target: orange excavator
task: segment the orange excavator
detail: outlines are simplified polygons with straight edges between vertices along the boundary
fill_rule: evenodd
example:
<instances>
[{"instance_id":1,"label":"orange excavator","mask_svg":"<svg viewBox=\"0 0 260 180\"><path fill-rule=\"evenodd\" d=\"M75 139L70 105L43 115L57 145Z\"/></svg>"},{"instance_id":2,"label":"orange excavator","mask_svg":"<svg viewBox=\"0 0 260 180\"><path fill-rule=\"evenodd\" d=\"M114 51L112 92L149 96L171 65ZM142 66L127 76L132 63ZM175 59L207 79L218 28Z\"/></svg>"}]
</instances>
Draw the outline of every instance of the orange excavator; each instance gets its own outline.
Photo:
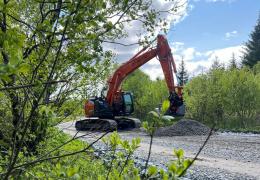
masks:
<instances>
[{"instance_id":1,"label":"orange excavator","mask_svg":"<svg viewBox=\"0 0 260 180\"><path fill-rule=\"evenodd\" d=\"M149 61L155 57L158 57L160 63L163 71L169 92L169 96L170 106L167 112L166 111L167 115L178 116L184 116L184 106L182 96L182 86L175 86L173 73L176 73L176 66L168 43L166 38L162 35L157 35L157 48L147 48L149 47L144 48L128 61L117 68L113 75L108 81L108 88L106 94L104 89L102 92L101 97L97 97L91 98L85 102L85 114L86 118L82 120L77 121L75 125L77 130L111 130L120 129L139 128L141 123L139 119L128 117L133 113L134 109L133 97L131 92L125 92L121 90L121 84L126 77L141 66Z\"/></svg>"}]
</instances>

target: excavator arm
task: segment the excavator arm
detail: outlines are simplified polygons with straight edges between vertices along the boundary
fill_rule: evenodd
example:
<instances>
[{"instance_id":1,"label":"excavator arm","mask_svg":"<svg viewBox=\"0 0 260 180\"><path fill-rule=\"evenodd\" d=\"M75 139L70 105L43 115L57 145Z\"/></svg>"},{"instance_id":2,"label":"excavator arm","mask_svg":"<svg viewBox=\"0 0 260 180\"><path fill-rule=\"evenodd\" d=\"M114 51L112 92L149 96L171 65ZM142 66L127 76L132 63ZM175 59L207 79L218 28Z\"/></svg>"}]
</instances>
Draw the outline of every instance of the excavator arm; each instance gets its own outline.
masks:
<instances>
[{"instance_id":1,"label":"excavator arm","mask_svg":"<svg viewBox=\"0 0 260 180\"><path fill-rule=\"evenodd\" d=\"M107 102L112 106L114 102L115 102L117 98L117 94L120 93L120 87L122 82L127 76L138 68L152 59L157 56L160 62L165 78L170 95L169 99L172 101L177 98L176 95L175 90L177 87L178 91L178 95L180 98L181 94L181 87L175 86L174 83L174 79L173 72L176 73L176 67L167 39L162 35L158 35L157 38L157 47L152 49L147 50L147 48L144 48L133 57L125 63L120 66L115 72L112 77L108 80L108 90L106 98Z\"/></svg>"}]
</instances>

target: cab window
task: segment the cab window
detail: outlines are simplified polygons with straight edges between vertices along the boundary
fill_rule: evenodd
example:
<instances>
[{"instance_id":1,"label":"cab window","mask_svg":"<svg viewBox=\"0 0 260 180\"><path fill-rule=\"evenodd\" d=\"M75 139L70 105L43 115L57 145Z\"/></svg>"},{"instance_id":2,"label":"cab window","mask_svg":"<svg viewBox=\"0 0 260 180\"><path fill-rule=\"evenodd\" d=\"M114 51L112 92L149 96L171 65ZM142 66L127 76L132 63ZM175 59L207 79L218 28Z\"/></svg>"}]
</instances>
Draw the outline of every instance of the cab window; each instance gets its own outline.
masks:
<instances>
[{"instance_id":1,"label":"cab window","mask_svg":"<svg viewBox=\"0 0 260 180\"><path fill-rule=\"evenodd\" d=\"M124 108L126 113L132 113L133 111L133 105L132 98L130 94L124 94L124 102L125 108Z\"/></svg>"}]
</instances>

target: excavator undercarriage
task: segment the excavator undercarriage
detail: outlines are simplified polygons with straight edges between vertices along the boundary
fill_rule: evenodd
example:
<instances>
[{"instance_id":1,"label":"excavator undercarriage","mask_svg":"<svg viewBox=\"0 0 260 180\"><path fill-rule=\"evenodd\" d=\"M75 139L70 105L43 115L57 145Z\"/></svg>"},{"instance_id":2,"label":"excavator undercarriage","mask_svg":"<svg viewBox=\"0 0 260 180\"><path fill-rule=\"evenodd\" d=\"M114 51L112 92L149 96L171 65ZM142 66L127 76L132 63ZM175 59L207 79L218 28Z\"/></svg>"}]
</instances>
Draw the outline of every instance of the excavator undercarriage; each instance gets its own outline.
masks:
<instances>
[{"instance_id":1,"label":"excavator undercarriage","mask_svg":"<svg viewBox=\"0 0 260 180\"><path fill-rule=\"evenodd\" d=\"M93 118L89 117L91 118L86 118L82 120L76 122L75 126L78 131L82 130L87 131L106 131L123 130L127 130L136 128L140 128L141 124L140 120L136 118L128 117L116 117L113 119Z\"/></svg>"}]
</instances>

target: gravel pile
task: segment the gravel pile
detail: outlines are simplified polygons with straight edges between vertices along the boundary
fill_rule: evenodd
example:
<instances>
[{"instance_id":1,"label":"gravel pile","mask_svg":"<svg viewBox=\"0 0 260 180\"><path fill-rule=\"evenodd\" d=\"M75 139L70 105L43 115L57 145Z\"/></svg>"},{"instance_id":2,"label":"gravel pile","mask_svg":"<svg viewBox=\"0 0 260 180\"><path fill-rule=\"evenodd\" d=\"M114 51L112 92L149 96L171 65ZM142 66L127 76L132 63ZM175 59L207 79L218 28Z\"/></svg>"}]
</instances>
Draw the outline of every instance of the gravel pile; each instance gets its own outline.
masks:
<instances>
[{"instance_id":1,"label":"gravel pile","mask_svg":"<svg viewBox=\"0 0 260 180\"><path fill-rule=\"evenodd\" d=\"M155 136L187 136L202 135L206 135L210 132L210 128L199 122L194 120L186 119L182 119L172 126L159 128L155 133Z\"/></svg>"}]
</instances>

